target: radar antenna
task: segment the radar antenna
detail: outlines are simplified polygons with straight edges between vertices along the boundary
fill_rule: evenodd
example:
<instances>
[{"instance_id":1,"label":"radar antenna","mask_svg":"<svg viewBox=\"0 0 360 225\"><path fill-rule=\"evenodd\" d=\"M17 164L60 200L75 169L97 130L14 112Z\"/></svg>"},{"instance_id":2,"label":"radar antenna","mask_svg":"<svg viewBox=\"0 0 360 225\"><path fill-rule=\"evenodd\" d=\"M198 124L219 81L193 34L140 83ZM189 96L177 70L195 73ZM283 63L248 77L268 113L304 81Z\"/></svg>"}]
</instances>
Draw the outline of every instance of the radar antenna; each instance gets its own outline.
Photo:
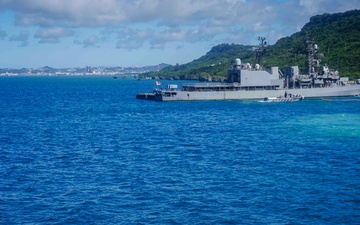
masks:
<instances>
[{"instance_id":1,"label":"radar antenna","mask_svg":"<svg viewBox=\"0 0 360 225\"><path fill-rule=\"evenodd\" d=\"M266 49L268 45L266 41L265 42L265 37L261 37L259 36L258 38L259 42L260 42L258 47L255 49L256 53L256 64L259 64L260 65L264 55L266 53Z\"/></svg>"}]
</instances>

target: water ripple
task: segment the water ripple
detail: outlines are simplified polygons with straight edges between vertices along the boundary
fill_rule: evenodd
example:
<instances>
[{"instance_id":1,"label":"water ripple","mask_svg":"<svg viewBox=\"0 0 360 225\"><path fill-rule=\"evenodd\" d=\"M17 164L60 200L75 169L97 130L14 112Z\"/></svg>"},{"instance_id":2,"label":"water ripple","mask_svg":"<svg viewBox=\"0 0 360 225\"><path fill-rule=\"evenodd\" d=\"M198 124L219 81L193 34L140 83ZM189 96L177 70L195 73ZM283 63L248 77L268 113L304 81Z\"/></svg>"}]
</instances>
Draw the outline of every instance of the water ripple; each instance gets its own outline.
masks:
<instances>
[{"instance_id":1,"label":"water ripple","mask_svg":"<svg viewBox=\"0 0 360 225\"><path fill-rule=\"evenodd\" d=\"M360 193L359 102L353 101L334 102L308 99L295 104L264 104L254 101L185 102L161 103L133 99L136 93L152 87L152 81L120 80L107 77L0 77L0 175L0 224L226 224L357 224L359 220L360 202Z\"/></svg>"}]
</instances>

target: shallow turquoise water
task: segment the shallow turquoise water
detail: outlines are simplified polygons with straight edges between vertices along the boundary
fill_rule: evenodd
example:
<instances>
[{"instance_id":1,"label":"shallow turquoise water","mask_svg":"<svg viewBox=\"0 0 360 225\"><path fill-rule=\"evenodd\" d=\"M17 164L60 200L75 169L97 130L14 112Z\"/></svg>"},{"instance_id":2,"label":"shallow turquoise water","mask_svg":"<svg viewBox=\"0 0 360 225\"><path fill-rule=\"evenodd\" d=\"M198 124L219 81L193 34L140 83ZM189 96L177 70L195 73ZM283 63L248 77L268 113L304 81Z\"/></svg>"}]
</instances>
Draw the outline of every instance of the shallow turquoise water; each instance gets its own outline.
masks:
<instances>
[{"instance_id":1,"label":"shallow turquoise water","mask_svg":"<svg viewBox=\"0 0 360 225\"><path fill-rule=\"evenodd\" d=\"M0 77L0 224L149 224L331 224L357 224L360 219L360 98L342 98L325 101L318 99L306 99L302 102L286 103L264 103L253 101L157 102L136 100L135 95L139 92L150 91L154 86L154 81L143 81L115 79L111 77Z\"/></svg>"}]
</instances>

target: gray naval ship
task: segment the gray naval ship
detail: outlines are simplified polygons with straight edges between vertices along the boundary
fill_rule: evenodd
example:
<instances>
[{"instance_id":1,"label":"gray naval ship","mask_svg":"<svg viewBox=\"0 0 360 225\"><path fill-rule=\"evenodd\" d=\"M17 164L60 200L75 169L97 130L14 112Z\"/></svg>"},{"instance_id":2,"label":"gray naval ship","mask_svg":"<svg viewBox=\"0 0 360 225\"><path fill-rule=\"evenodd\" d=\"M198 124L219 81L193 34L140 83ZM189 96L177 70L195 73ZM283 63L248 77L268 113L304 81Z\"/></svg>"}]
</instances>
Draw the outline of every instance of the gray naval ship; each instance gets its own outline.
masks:
<instances>
[{"instance_id":1,"label":"gray naval ship","mask_svg":"<svg viewBox=\"0 0 360 225\"><path fill-rule=\"evenodd\" d=\"M136 99L143 99L159 101L177 101L200 100L229 100L274 98L285 95L290 92L294 95L302 96L304 98L331 97L356 96L360 96L360 79L350 83L348 77L341 77L338 71L332 70L327 65L319 66L319 59L315 58L317 54L318 46L312 41L306 39L307 50L308 54L307 64L308 70L308 74L300 74L298 66L290 66L285 69L285 75L280 71L278 67L273 67L262 69L260 63L265 51L267 45L265 39L259 36L260 44L256 51L256 63L254 67L247 63L242 64L241 59L236 59L232 68L228 70L227 81L223 83L201 83L183 84L181 88L174 84L170 84L164 89L160 89L158 85L152 93L140 93L136 95ZM315 68L321 68L318 72Z\"/></svg>"}]
</instances>

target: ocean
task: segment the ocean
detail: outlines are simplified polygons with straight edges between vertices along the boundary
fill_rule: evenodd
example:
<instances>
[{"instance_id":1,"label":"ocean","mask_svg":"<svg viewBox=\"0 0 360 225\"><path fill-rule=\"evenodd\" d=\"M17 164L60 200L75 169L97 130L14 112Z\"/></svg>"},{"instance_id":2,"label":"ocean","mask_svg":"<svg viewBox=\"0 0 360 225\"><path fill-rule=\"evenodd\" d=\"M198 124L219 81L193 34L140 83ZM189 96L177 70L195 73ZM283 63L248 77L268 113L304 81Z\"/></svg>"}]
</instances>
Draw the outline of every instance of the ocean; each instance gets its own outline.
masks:
<instances>
[{"instance_id":1,"label":"ocean","mask_svg":"<svg viewBox=\"0 0 360 225\"><path fill-rule=\"evenodd\" d=\"M266 103L253 100L227 101L159 102L135 99L136 93L150 91L155 87L155 80L115 79L110 76L15 76L0 78L0 224L360 224L360 98L306 99L300 102L282 103ZM160 81L165 85L172 83L180 84L187 81Z\"/></svg>"}]
</instances>

